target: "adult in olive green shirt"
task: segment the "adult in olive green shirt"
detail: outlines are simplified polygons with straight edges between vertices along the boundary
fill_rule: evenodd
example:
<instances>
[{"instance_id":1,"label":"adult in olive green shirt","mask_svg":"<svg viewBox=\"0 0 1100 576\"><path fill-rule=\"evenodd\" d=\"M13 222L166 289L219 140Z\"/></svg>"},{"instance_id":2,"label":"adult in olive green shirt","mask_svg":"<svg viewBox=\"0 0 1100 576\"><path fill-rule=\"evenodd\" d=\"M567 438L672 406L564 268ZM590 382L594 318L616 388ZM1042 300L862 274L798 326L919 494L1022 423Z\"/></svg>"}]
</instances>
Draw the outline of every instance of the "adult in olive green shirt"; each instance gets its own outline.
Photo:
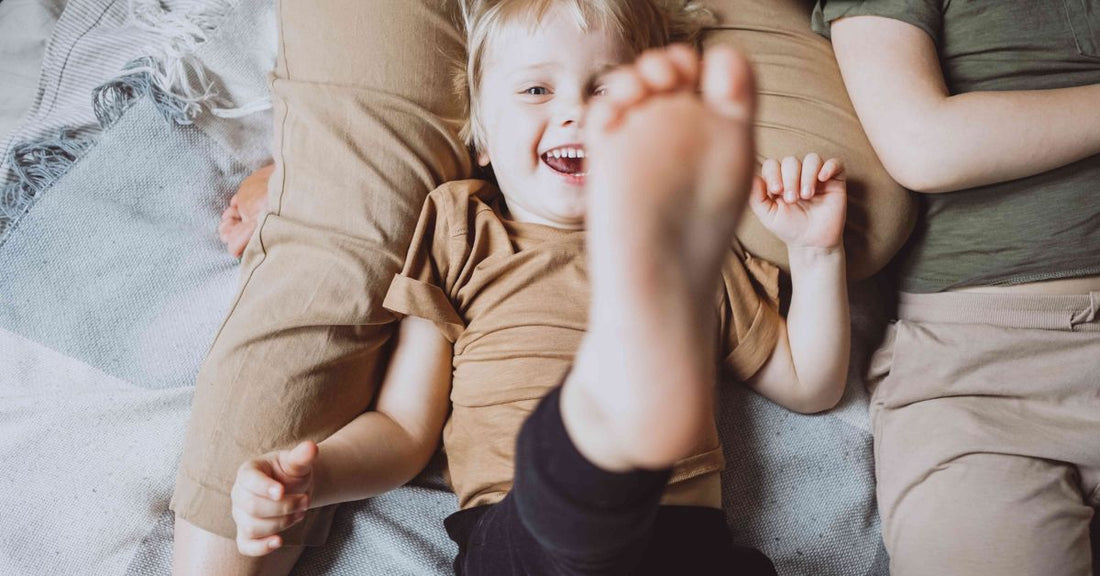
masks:
<instances>
[{"instance_id":1,"label":"adult in olive green shirt","mask_svg":"<svg viewBox=\"0 0 1100 576\"><path fill-rule=\"evenodd\" d=\"M1100 495L1100 184L1100 0L820 0L813 19L817 31L829 35L857 114L888 171L904 186L921 193L920 222L898 267L900 288L898 318L872 362L870 375L879 505L893 574L1012 575L1093 575L1090 526Z\"/></svg>"}]
</instances>

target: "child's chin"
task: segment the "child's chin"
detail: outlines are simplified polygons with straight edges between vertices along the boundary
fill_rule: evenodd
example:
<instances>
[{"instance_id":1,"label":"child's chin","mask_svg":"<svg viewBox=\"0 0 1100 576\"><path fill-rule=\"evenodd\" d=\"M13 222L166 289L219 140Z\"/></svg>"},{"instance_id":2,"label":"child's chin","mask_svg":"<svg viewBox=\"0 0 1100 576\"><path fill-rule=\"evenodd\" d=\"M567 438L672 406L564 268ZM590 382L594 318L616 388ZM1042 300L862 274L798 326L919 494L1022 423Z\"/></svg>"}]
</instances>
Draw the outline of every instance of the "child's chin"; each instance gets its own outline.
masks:
<instances>
[{"instance_id":1,"label":"child's chin","mask_svg":"<svg viewBox=\"0 0 1100 576\"><path fill-rule=\"evenodd\" d=\"M569 210L556 210L550 215L550 219L561 227L576 228L584 227L585 219L585 214L584 210L579 210L571 209Z\"/></svg>"}]
</instances>

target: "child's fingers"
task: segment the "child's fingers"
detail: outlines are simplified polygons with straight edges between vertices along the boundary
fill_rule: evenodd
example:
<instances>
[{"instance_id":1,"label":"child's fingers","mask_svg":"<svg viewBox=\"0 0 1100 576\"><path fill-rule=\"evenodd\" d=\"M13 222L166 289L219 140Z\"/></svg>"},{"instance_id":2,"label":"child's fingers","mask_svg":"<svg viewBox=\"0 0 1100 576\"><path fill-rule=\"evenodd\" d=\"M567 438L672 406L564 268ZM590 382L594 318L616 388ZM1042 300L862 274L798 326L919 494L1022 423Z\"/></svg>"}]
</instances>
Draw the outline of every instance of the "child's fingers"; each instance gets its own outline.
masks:
<instances>
[{"instance_id":1,"label":"child's fingers","mask_svg":"<svg viewBox=\"0 0 1100 576\"><path fill-rule=\"evenodd\" d=\"M829 180L839 178L844 175L845 167L843 163L840 159L833 158L826 161L819 172L818 179L821 182L826 182Z\"/></svg>"},{"instance_id":2,"label":"child's fingers","mask_svg":"<svg viewBox=\"0 0 1100 576\"><path fill-rule=\"evenodd\" d=\"M749 205L753 212L760 218L764 217L771 209L775 203L771 195L768 191L766 181L760 176L755 176L752 182L752 186L749 197Z\"/></svg>"},{"instance_id":3,"label":"child's fingers","mask_svg":"<svg viewBox=\"0 0 1100 576\"><path fill-rule=\"evenodd\" d=\"M781 165L781 169L783 185L783 194L784 200L788 203L793 203L797 201L798 197L798 189L800 181L801 164L799 160L791 155L782 160Z\"/></svg>"},{"instance_id":4,"label":"child's fingers","mask_svg":"<svg viewBox=\"0 0 1100 576\"><path fill-rule=\"evenodd\" d=\"M781 168L779 162L770 158L764 161L761 170L761 175L766 185L766 191L772 195L781 195L783 190L783 185L781 173Z\"/></svg>"},{"instance_id":5,"label":"child's fingers","mask_svg":"<svg viewBox=\"0 0 1100 576\"><path fill-rule=\"evenodd\" d=\"M299 494L275 500L253 494L243 489L235 487L231 495L234 513L239 513L245 516L260 519L274 519L305 512L309 507L309 496L305 494Z\"/></svg>"},{"instance_id":6,"label":"child's fingers","mask_svg":"<svg viewBox=\"0 0 1100 576\"><path fill-rule=\"evenodd\" d=\"M276 508L276 503L243 491L237 484L232 499L233 505L231 513L237 529L236 534L238 548L243 554L256 556L263 555L278 547L282 544L277 534L302 520L307 512L308 499L303 497L295 500L297 505L289 509L288 513L268 517L264 515Z\"/></svg>"},{"instance_id":7,"label":"child's fingers","mask_svg":"<svg viewBox=\"0 0 1100 576\"><path fill-rule=\"evenodd\" d=\"M243 556L257 557L264 556L281 547L282 541L278 535L260 539L250 539L239 537L236 540L238 550Z\"/></svg>"},{"instance_id":8,"label":"child's fingers","mask_svg":"<svg viewBox=\"0 0 1100 576\"><path fill-rule=\"evenodd\" d=\"M279 451L277 458L278 468L284 474L292 478L301 478L311 474L313 467L313 463L318 454L318 448L316 444L312 442L306 441L298 444L293 450L287 451Z\"/></svg>"},{"instance_id":9,"label":"child's fingers","mask_svg":"<svg viewBox=\"0 0 1100 576\"><path fill-rule=\"evenodd\" d=\"M243 489L255 495L276 500L281 499L284 494L284 486L269 476L267 472L260 469L258 461L250 461L242 465L238 470L236 484Z\"/></svg>"},{"instance_id":10,"label":"child's fingers","mask_svg":"<svg viewBox=\"0 0 1100 576\"><path fill-rule=\"evenodd\" d=\"M801 172L800 193L801 199L806 200L812 198L816 190L816 177L822 168L823 161L819 155L815 153L810 153L805 156L802 162Z\"/></svg>"},{"instance_id":11,"label":"child's fingers","mask_svg":"<svg viewBox=\"0 0 1100 576\"><path fill-rule=\"evenodd\" d=\"M252 540L261 540L275 535L301 521L304 517L304 513L272 519L261 519L244 516L235 516L237 527L237 539Z\"/></svg>"},{"instance_id":12,"label":"child's fingers","mask_svg":"<svg viewBox=\"0 0 1100 576\"><path fill-rule=\"evenodd\" d=\"M241 257L252 235L252 229L246 228L239 223L228 235L228 239L223 239L227 247L228 252L235 257Z\"/></svg>"}]
</instances>

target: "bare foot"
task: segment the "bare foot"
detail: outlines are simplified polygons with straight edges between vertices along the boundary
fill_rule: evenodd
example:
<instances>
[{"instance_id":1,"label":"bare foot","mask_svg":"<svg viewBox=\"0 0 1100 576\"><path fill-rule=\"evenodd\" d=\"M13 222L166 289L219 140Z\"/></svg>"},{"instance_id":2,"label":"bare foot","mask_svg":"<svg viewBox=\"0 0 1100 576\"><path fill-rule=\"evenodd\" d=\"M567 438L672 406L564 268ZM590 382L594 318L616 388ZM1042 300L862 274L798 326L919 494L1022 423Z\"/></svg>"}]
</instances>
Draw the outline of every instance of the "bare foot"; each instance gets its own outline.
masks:
<instances>
[{"instance_id":1,"label":"bare foot","mask_svg":"<svg viewBox=\"0 0 1100 576\"><path fill-rule=\"evenodd\" d=\"M230 254L239 258L242 254L257 226L259 220L267 210L267 186L274 168L273 164L261 168L246 178L230 201L230 205L223 211L218 229L219 236Z\"/></svg>"},{"instance_id":2,"label":"bare foot","mask_svg":"<svg viewBox=\"0 0 1100 576\"><path fill-rule=\"evenodd\" d=\"M683 46L645 53L636 63L608 79L608 96L593 105L585 127L589 158L587 236L593 296L589 328L563 392L563 420L580 452L604 469L664 468L689 455L712 422L713 390L715 378L715 302L722 259L728 254L736 225L745 206L754 169L753 118L755 93L750 66L740 54L720 47L709 51L702 62Z\"/></svg>"}]
</instances>

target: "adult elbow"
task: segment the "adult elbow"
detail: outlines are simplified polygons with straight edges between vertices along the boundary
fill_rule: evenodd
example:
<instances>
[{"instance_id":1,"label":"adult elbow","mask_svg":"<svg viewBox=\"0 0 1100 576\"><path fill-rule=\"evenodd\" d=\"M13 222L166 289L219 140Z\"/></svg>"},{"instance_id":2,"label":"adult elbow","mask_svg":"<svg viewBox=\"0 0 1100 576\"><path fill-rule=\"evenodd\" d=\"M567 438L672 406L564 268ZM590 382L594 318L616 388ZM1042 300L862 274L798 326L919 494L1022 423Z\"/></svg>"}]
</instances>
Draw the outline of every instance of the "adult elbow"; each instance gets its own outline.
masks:
<instances>
[{"instance_id":1,"label":"adult elbow","mask_svg":"<svg viewBox=\"0 0 1100 576\"><path fill-rule=\"evenodd\" d=\"M920 193L940 193L955 190L960 183L955 165L960 159L952 158L945 144L925 132L909 131L907 136L897 138L878 147L877 151L887 173L899 184L909 190Z\"/></svg>"},{"instance_id":2,"label":"adult elbow","mask_svg":"<svg viewBox=\"0 0 1100 576\"><path fill-rule=\"evenodd\" d=\"M933 162L923 162L919 159L907 159L901 161L888 164L884 162L887 171L895 181L903 187L914 192L926 194L933 194L947 192L954 190L956 185L949 175L942 172L942 164L938 171Z\"/></svg>"}]
</instances>

